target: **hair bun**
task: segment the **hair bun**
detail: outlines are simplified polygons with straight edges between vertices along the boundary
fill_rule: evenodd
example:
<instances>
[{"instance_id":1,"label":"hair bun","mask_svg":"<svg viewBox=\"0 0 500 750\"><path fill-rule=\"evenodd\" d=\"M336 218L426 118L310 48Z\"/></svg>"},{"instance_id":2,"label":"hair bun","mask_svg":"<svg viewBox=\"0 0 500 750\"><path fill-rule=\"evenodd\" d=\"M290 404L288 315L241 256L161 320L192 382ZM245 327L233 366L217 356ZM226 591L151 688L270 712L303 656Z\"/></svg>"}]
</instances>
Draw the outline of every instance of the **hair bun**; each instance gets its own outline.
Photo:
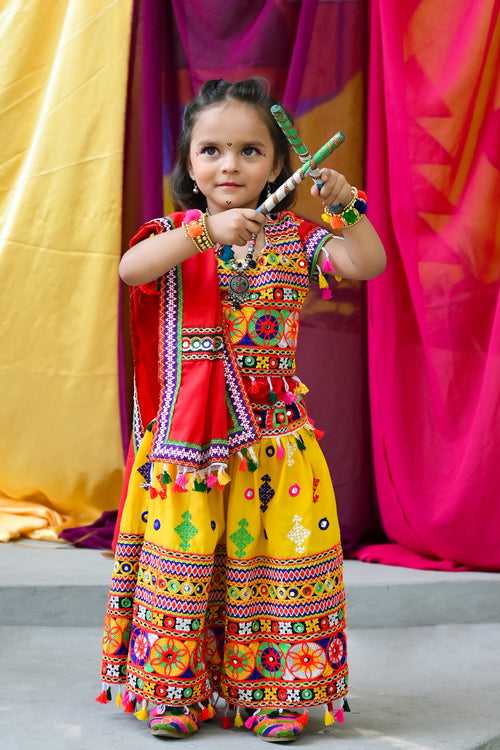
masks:
<instances>
[{"instance_id":1,"label":"hair bun","mask_svg":"<svg viewBox=\"0 0 500 750\"><path fill-rule=\"evenodd\" d=\"M220 79L211 79L205 82L202 86L199 92L199 95L205 97L209 97L228 85L228 83L224 79L218 78Z\"/></svg>"}]
</instances>

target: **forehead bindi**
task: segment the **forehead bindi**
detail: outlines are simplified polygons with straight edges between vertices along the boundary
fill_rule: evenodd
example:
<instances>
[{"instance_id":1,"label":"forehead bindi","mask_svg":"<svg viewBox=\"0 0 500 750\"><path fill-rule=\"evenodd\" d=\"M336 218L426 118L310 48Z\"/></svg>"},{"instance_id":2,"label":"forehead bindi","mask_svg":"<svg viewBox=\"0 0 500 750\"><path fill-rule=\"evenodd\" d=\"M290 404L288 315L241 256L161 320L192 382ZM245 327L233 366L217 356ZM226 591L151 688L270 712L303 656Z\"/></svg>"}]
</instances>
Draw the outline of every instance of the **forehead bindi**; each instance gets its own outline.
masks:
<instances>
[{"instance_id":1,"label":"forehead bindi","mask_svg":"<svg viewBox=\"0 0 500 750\"><path fill-rule=\"evenodd\" d=\"M229 101L207 107L199 113L193 128L191 146L195 147L205 143L231 144L235 147L249 143L255 144L259 143L266 148L272 148L272 141L268 129L257 108L242 102Z\"/></svg>"}]
</instances>

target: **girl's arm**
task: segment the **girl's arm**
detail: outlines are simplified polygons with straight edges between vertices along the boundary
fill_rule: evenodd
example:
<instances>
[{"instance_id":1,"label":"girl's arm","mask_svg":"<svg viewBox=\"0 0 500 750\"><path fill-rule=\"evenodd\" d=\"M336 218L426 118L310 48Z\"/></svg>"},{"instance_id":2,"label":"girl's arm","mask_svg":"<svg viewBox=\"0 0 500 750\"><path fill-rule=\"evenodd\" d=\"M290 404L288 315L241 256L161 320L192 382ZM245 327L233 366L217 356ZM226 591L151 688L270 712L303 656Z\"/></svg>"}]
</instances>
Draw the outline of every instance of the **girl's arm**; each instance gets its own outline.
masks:
<instances>
[{"instance_id":1,"label":"girl's arm","mask_svg":"<svg viewBox=\"0 0 500 750\"><path fill-rule=\"evenodd\" d=\"M380 237L366 216L360 222L342 230L342 237L331 239L324 247L330 258L336 273L344 278L359 280L368 280L380 275L386 268L386 255ZM343 175L330 169L321 169L321 178L324 184L320 194L315 184L311 190L312 195L319 196L325 204L341 203L346 206L351 198L351 187Z\"/></svg>"},{"instance_id":2,"label":"girl's arm","mask_svg":"<svg viewBox=\"0 0 500 750\"><path fill-rule=\"evenodd\" d=\"M123 255L119 265L119 275L126 284L133 286L146 284L160 277L168 271L199 252L192 240L186 236L183 227L152 236L136 244ZM206 222L208 231L214 243L244 245L250 238L252 234L258 232L265 220L264 216L251 209L239 208L225 211L207 218Z\"/></svg>"},{"instance_id":3,"label":"girl's arm","mask_svg":"<svg viewBox=\"0 0 500 750\"><path fill-rule=\"evenodd\" d=\"M346 279L369 280L381 274L386 269L386 256L383 246L377 233L365 215L362 221L342 231L342 238L333 238L325 244L325 249L328 253L336 273Z\"/></svg>"}]
</instances>

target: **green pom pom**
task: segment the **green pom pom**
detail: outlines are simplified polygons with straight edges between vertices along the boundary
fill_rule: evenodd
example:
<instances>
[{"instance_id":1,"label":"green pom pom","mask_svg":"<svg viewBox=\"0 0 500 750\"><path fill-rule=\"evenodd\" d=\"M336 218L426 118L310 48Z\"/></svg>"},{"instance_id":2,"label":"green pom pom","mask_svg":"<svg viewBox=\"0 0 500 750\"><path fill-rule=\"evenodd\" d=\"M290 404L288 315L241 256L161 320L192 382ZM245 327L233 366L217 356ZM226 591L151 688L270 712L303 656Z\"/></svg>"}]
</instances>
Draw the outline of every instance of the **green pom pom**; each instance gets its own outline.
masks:
<instances>
[{"instance_id":1,"label":"green pom pom","mask_svg":"<svg viewBox=\"0 0 500 750\"><path fill-rule=\"evenodd\" d=\"M275 391L270 391L269 396L269 401L271 404L275 404L278 400L278 397Z\"/></svg>"},{"instance_id":2,"label":"green pom pom","mask_svg":"<svg viewBox=\"0 0 500 750\"><path fill-rule=\"evenodd\" d=\"M172 482L172 478L170 476L167 471L163 471L162 475L161 476L161 483L164 485L166 485Z\"/></svg>"}]
</instances>

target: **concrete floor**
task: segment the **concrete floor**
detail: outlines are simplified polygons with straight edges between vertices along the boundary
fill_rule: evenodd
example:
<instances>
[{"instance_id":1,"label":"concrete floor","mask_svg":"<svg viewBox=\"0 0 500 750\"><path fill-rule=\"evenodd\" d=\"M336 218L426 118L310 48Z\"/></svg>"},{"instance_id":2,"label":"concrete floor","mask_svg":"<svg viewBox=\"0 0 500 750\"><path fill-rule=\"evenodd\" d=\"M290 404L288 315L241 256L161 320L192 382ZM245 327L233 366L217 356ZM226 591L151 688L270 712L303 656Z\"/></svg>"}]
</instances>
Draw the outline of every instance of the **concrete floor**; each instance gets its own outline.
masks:
<instances>
[{"instance_id":1,"label":"concrete floor","mask_svg":"<svg viewBox=\"0 0 500 750\"><path fill-rule=\"evenodd\" d=\"M350 707L345 724L324 730L320 711L315 711L310 726L296 746L335 747L343 750L500 750L500 623L395 628L353 629L349 634L351 681ZM161 740L150 736L144 724L120 712L111 704L104 706L96 703L100 632L99 628L4 626L0 629L0 749L5 750L134 750L158 747ZM247 730L223 730L213 721L195 737L184 741L182 747L224 750L238 745L239 750L264 745Z\"/></svg>"}]
</instances>

